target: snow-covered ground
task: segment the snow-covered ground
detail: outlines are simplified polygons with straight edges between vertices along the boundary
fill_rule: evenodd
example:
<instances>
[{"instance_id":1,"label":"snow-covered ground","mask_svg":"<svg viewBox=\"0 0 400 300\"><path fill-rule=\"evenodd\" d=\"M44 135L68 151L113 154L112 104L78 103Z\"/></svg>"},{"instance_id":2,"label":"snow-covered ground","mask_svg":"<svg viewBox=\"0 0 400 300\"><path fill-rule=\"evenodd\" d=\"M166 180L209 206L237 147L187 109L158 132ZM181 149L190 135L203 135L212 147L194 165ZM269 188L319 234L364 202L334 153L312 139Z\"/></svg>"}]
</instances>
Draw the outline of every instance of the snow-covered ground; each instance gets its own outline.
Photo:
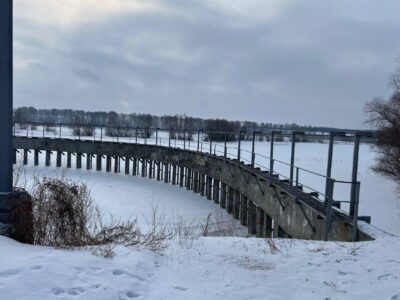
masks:
<instances>
[{"instance_id":1,"label":"snow-covered ground","mask_svg":"<svg viewBox=\"0 0 400 300\"><path fill-rule=\"evenodd\" d=\"M373 242L353 244L316 242L293 240L275 240L279 251L273 254L265 240L252 238L201 238L188 243L173 242L164 254L157 254L141 248L116 248L116 255L112 260L91 255L89 251L82 250L68 251L19 244L6 238L0 237L0 299L9 300L35 300L58 299L111 300L129 299L180 300L227 299L231 300L256 299L382 299L394 300L400 299L400 239L386 237Z\"/></svg>"}]
</instances>

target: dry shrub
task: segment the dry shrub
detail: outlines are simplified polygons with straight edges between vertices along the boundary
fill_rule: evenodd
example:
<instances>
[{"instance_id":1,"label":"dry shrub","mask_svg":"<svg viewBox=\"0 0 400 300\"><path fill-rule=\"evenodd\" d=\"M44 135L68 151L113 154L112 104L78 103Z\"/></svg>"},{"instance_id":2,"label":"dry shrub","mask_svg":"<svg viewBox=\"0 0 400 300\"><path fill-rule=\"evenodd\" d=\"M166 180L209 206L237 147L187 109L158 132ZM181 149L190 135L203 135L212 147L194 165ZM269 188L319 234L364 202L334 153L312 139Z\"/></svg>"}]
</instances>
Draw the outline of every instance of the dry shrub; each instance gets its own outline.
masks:
<instances>
[{"instance_id":1,"label":"dry shrub","mask_svg":"<svg viewBox=\"0 0 400 300\"><path fill-rule=\"evenodd\" d=\"M202 232L202 236L209 236L228 237L237 236L240 230L241 226L232 218L230 216L224 217L223 213L219 211L213 214L209 214L207 218L204 223L200 225Z\"/></svg>"},{"instance_id":2,"label":"dry shrub","mask_svg":"<svg viewBox=\"0 0 400 300\"><path fill-rule=\"evenodd\" d=\"M155 251L160 251L166 248L166 241L172 237L160 215L157 206L153 208L151 222L151 232L143 234L135 221L124 221L112 219L108 225L103 224L102 215L90 196L90 192L86 185L76 183L66 179L61 180L45 178L39 181L33 195L34 235L34 244L63 248L86 247L95 247L92 252L109 258L113 256L113 245L123 245L128 246L141 245Z\"/></svg>"}]
</instances>

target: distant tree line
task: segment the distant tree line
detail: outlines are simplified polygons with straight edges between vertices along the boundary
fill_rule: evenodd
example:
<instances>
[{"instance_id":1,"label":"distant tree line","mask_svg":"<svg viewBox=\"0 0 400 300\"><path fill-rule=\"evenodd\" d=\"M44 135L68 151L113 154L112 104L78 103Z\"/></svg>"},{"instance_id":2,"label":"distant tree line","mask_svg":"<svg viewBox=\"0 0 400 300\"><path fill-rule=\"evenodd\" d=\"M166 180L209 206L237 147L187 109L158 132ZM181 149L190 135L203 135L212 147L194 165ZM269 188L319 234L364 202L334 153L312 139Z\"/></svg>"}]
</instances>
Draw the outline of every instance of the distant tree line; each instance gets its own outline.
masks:
<instances>
[{"instance_id":1,"label":"distant tree line","mask_svg":"<svg viewBox=\"0 0 400 300\"><path fill-rule=\"evenodd\" d=\"M37 109L33 107L19 107L14 110L14 123L63 124L68 124L78 133L82 133L83 130L88 131L88 127L106 127L107 135L113 136L120 135L134 136L137 133L131 129L138 128L146 128L150 129L146 131L141 131L140 135L148 137L152 135L152 129L169 130L172 138L183 139L192 139L194 134L201 130L205 133L207 137L215 141L223 141L226 137L227 141L238 140L239 134L231 134L225 135L224 132L242 132L241 139L249 139L253 130L263 132L270 130L279 130L283 131L294 130L321 132L329 131L333 128L308 126L302 126L295 123L278 124L268 123L261 123L245 121L230 121L223 119L208 119L196 118L184 115L171 115L157 116L149 114L142 114L132 113L128 114L113 112L88 111L67 109Z\"/></svg>"}]
</instances>

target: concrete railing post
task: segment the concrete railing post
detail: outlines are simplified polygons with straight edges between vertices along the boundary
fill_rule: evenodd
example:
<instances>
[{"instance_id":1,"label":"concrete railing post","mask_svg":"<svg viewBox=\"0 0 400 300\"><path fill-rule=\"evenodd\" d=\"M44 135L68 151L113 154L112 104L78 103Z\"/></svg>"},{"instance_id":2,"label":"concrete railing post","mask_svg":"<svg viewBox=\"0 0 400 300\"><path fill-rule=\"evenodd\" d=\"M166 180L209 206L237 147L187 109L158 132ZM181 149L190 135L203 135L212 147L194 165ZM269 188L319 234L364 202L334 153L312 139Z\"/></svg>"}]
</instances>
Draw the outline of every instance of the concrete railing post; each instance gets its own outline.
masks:
<instances>
[{"instance_id":1,"label":"concrete railing post","mask_svg":"<svg viewBox=\"0 0 400 300\"><path fill-rule=\"evenodd\" d=\"M233 188L230 185L228 188L228 196L226 205L226 209L227 213L231 214L233 210L233 204L235 192Z\"/></svg>"}]
</instances>

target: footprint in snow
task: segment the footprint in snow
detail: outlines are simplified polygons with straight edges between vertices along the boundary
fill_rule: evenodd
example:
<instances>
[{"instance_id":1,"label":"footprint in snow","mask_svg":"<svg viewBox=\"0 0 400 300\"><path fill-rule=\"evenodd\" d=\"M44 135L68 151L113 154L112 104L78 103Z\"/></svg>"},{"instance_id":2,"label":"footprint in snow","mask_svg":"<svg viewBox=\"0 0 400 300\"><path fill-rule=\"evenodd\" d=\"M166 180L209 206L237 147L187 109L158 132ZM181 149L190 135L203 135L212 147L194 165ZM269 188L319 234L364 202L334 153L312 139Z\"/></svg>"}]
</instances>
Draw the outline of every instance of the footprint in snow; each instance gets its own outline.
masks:
<instances>
[{"instance_id":1,"label":"footprint in snow","mask_svg":"<svg viewBox=\"0 0 400 300\"><path fill-rule=\"evenodd\" d=\"M4 277L2 278L9 277L19 275L21 271L18 269L12 269L10 270L0 271L0 277Z\"/></svg>"},{"instance_id":2,"label":"footprint in snow","mask_svg":"<svg viewBox=\"0 0 400 300\"><path fill-rule=\"evenodd\" d=\"M400 293L391 297L391 300L400 300Z\"/></svg>"},{"instance_id":3,"label":"footprint in snow","mask_svg":"<svg viewBox=\"0 0 400 300\"><path fill-rule=\"evenodd\" d=\"M35 265L31 267L31 270L38 271L42 269L42 266L40 265Z\"/></svg>"},{"instance_id":4,"label":"footprint in snow","mask_svg":"<svg viewBox=\"0 0 400 300\"><path fill-rule=\"evenodd\" d=\"M62 288L56 287L52 289L52 293L57 296L60 295L64 294L65 292L66 291Z\"/></svg>"},{"instance_id":5,"label":"footprint in snow","mask_svg":"<svg viewBox=\"0 0 400 300\"><path fill-rule=\"evenodd\" d=\"M129 291L126 293L126 297L130 299L135 299L140 297L141 295L131 291Z\"/></svg>"},{"instance_id":6,"label":"footprint in snow","mask_svg":"<svg viewBox=\"0 0 400 300\"><path fill-rule=\"evenodd\" d=\"M72 296L76 296L84 292L85 290L83 288L79 287L75 287L73 288L69 288L67 291L68 294Z\"/></svg>"},{"instance_id":7,"label":"footprint in snow","mask_svg":"<svg viewBox=\"0 0 400 300\"><path fill-rule=\"evenodd\" d=\"M118 269L117 269L113 271L113 275L118 276L120 276L126 273L122 270Z\"/></svg>"},{"instance_id":8,"label":"footprint in snow","mask_svg":"<svg viewBox=\"0 0 400 300\"><path fill-rule=\"evenodd\" d=\"M182 291L186 291L189 289L178 286L173 287L177 290Z\"/></svg>"},{"instance_id":9,"label":"footprint in snow","mask_svg":"<svg viewBox=\"0 0 400 300\"><path fill-rule=\"evenodd\" d=\"M397 276L396 276L392 274L384 274L386 275L382 275L378 277L378 280L390 280L397 279Z\"/></svg>"}]
</instances>

